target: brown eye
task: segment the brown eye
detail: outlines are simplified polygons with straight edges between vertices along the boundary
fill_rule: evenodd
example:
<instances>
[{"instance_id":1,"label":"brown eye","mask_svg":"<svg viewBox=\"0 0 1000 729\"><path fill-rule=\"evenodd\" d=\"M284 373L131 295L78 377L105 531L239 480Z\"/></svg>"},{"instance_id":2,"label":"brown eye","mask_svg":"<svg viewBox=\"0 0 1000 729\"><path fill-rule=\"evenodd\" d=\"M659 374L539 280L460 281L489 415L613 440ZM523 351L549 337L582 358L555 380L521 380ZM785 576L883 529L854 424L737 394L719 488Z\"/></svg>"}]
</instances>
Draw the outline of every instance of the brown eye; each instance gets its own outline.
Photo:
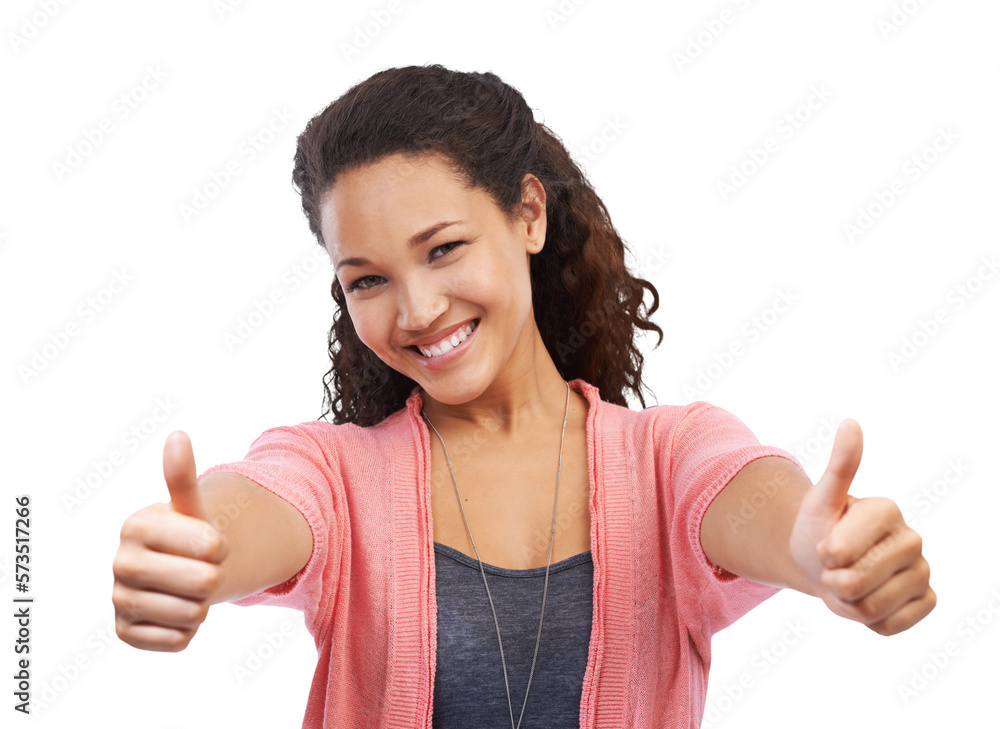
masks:
<instances>
[{"instance_id":1,"label":"brown eye","mask_svg":"<svg viewBox=\"0 0 1000 729\"><path fill-rule=\"evenodd\" d=\"M346 289L347 292L351 292L357 289L364 290L375 287L373 285L362 285L362 283L370 281L374 279L378 281L381 277L374 275L368 275L360 278L351 283Z\"/></svg>"},{"instance_id":2,"label":"brown eye","mask_svg":"<svg viewBox=\"0 0 1000 729\"><path fill-rule=\"evenodd\" d=\"M459 246L467 242L465 241L454 241L435 247L432 251L431 259L440 258L441 256L446 255ZM436 251L442 251L441 254L437 256L433 255Z\"/></svg>"}]
</instances>

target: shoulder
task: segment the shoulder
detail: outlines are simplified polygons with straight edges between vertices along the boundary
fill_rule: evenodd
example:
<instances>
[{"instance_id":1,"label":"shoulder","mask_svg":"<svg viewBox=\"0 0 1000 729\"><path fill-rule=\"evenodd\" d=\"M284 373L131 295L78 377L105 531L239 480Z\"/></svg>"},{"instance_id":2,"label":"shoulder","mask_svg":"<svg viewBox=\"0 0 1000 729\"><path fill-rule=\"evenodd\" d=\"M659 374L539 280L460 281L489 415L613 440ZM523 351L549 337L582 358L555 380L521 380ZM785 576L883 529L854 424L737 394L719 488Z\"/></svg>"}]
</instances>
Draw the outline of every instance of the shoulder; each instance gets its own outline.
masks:
<instances>
[{"instance_id":1,"label":"shoulder","mask_svg":"<svg viewBox=\"0 0 1000 729\"><path fill-rule=\"evenodd\" d=\"M666 479L678 467L685 464L697 464L729 452L758 444L757 440L744 423L726 409L705 401L696 401L684 405L664 404L636 410L606 403L602 404L597 422L605 452L621 451L626 461L634 470Z\"/></svg>"},{"instance_id":2,"label":"shoulder","mask_svg":"<svg viewBox=\"0 0 1000 729\"><path fill-rule=\"evenodd\" d=\"M650 438L659 443L665 440L669 441L682 431L693 426L722 417L733 417L723 409L705 401L696 401L685 405L669 404L662 404L636 410L604 401L600 401L599 426L603 433L619 430L633 437Z\"/></svg>"},{"instance_id":3,"label":"shoulder","mask_svg":"<svg viewBox=\"0 0 1000 729\"><path fill-rule=\"evenodd\" d=\"M272 427L262 432L254 442L247 455L248 460L269 461L302 469L318 469L330 481L342 482L346 479L364 481L368 478L380 478L379 464L387 464L412 442L411 427L404 416L404 412L400 410L374 426L364 427L352 424L334 424L324 421L309 421Z\"/></svg>"},{"instance_id":4,"label":"shoulder","mask_svg":"<svg viewBox=\"0 0 1000 729\"><path fill-rule=\"evenodd\" d=\"M685 405L664 405L648 408L649 418L653 421L655 430L659 437L672 439L692 433L723 426L737 425L742 426L742 422L733 414L720 406L704 401L697 400Z\"/></svg>"},{"instance_id":5,"label":"shoulder","mask_svg":"<svg viewBox=\"0 0 1000 729\"><path fill-rule=\"evenodd\" d=\"M335 424L324 421L306 421L293 425L280 426L265 432L278 431L292 436L311 440L324 449L334 452L349 448L369 448L392 447L395 443L409 436L410 428L405 410L398 410L379 423L371 426L361 426L351 423Z\"/></svg>"}]
</instances>

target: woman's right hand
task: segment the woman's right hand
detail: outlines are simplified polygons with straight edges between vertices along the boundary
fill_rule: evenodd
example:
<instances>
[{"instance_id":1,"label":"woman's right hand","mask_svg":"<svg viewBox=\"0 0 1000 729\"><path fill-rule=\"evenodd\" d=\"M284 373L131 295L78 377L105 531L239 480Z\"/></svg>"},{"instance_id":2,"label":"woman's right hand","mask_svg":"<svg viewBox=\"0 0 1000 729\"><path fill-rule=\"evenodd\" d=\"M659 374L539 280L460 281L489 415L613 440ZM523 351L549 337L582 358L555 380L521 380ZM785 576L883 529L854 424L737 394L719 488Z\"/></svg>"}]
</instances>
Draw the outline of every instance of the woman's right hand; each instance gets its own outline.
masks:
<instances>
[{"instance_id":1,"label":"woman's right hand","mask_svg":"<svg viewBox=\"0 0 1000 729\"><path fill-rule=\"evenodd\" d=\"M224 560L229 550L227 538L209 520L204 512L190 439L183 431L175 431L168 436L164 447L163 470L171 501L150 505L129 516L122 525L120 546L113 562L114 582L112 599L116 614L116 632L121 640L139 649L176 652L185 649L206 617L214 594L222 582Z\"/></svg>"}]
</instances>

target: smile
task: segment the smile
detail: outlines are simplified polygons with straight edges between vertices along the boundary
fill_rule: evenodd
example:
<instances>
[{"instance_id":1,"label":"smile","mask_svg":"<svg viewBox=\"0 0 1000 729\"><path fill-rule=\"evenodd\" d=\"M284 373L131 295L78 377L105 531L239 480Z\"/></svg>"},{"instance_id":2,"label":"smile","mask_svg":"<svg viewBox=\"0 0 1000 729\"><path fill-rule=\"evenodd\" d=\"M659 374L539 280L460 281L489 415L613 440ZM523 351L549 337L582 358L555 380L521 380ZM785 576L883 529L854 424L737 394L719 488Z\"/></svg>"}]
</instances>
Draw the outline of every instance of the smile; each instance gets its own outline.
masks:
<instances>
[{"instance_id":1,"label":"smile","mask_svg":"<svg viewBox=\"0 0 1000 729\"><path fill-rule=\"evenodd\" d=\"M476 319L450 335L430 344L413 345L408 348L419 365L429 371L435 371L449 368L469 350L475 346L480 322Z\"/></svg>"},{"instance_id":2,"label":"smile","mask_svg":"<svg viewBox=\"0 0 1000 729\"><path fill-rule=\"evenodd\" d=\"M428 358L438 357L446 354L456 348L466 340L478 326L478 320L475 320L453 334L429 345L419 346L416 347L422 355Z\"/></svg>"}]
</instances>

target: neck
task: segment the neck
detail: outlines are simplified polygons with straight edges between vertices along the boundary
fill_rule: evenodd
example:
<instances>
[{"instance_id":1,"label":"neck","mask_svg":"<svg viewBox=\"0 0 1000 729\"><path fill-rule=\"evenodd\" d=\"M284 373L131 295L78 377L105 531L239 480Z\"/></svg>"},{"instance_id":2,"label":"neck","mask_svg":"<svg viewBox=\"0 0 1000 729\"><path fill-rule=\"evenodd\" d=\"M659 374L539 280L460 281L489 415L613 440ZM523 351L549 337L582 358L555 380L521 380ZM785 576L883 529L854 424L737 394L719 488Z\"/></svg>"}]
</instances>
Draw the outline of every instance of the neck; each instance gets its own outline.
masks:
<instances>
[{"instance_id":1,"label":"neck","mask_svg":"<svg viewBox=\"0 0 1000 729\"><path fill-rule=\"evenodd\" d=\"M420 393L423 404L423 412L439 431L456 430L488 433L492 437L516 438L519 434L528 434L541 424L547 426L555 422L561 422L566 410L567 384L559 373L532 320L532 335L528 337L528 345L519 360L524 364L519 366L508 363L494 381L477 397L465 403L455 404L442 403L431 396L422 388Z\"/></svg>"}]
</instances>

